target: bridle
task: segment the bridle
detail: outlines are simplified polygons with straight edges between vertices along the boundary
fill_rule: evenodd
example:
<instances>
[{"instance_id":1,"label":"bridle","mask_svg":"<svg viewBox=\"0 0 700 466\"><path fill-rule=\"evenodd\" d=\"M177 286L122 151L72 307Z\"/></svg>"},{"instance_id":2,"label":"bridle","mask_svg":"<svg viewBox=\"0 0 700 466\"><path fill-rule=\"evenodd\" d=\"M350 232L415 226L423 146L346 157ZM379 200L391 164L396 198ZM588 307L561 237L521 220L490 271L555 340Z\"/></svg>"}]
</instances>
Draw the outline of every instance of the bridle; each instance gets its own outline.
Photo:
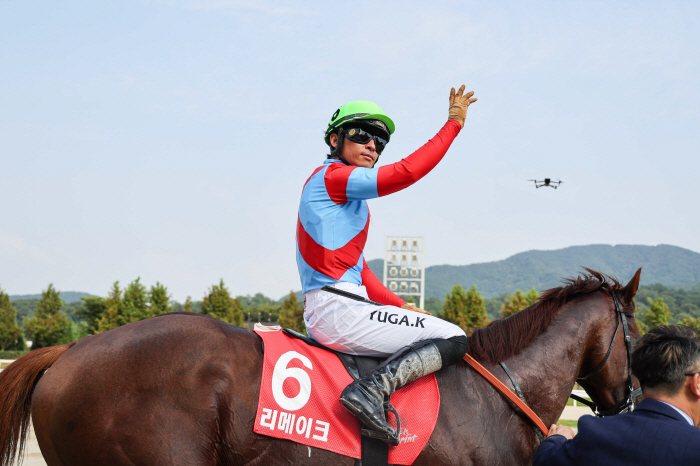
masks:
<instances>
[{"instance_id":1,"label":"bridle","mask_svg":"<svg viewBox=\"0 0 700 466\"><path fill-rule=\"evenodd\" d=\"M629 328L626 317L634 317L634 313L625 313L624 309L616 292L611 292L615 308L617 325L609 348L605 356L595 369L586 375L578 378L577 381L589 379L600 371L607 361L612 351L621 323L623 329L627 354L628 379L625 398L612 408L607 410L599 410L597 406L592 402L573 394L569 396L575 400L590 407L595 415L599 417L609 416L632 411L634 410L634 399L638 397L641 393L641 387L635 390L633 386L633 376L631 368L631 357L633 351Z\"/></svg>"},{"instance_id":2,"label":"bridle","mask_svg":"<svg viewBox=\"0 0 700 466\"><path fill-rule=\"evenodd\" d=\"M641 387L635 390L633 386L634 381L631 369L632 342L626 317L634 317L633 313L625 313L621 301L615 292L611 292L615 308L616 328L609 348L604 358L593 371L577 380L586 380L599 372L610 357L615 343L621 322L623 329L627 354L628 378L625 398L611 409L600 411L594 403L571 393L570 398L590 407L596 416L601 417L632 411L634 407L634 401L641 393ZM499 362L514 387L513 392L502 382L468 353L464 357L464 361L480 374L500 392L504 395L522 411L533 424L533 428L541 443L549 433L546 426L536 413L529 408L517 381L504 362Z\"/></svg>"}]
</instances>

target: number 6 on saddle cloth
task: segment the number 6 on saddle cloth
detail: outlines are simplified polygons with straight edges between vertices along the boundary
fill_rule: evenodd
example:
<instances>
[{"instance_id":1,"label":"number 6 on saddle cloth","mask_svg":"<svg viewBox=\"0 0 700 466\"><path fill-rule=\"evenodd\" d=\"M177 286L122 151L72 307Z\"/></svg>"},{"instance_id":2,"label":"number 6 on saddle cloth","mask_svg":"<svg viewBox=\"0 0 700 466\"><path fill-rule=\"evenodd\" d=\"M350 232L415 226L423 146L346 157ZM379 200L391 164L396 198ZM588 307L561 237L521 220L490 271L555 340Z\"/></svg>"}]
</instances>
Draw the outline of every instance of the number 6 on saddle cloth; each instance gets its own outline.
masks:
<instances>
[{"instance_id":1,"label":"number 6 on saddle cloth","mask_svg":"<svg viewBox=\"0 0 700 466\"><path fill-rule=\"evenodd\" d=\"M313 340L290 330L273 327L256 327L255 331L263 340L264 358L258 407L253 431L259 434L288 440L337 453L367 462L369 454L377 455L372 446L383 449L384 463L407 465L412 464L427 443L436 424L440 402L439 388L434 374L423 377L391 395L391 403L402 418L399 446L390 446L383 442L360 436L361 425L357 418L345 410L338 400L341 392L348 384L374 369L382 359L362 358L329 350ZM395 424L394 418L388 421Z\"/></svg>"}]
</instances>

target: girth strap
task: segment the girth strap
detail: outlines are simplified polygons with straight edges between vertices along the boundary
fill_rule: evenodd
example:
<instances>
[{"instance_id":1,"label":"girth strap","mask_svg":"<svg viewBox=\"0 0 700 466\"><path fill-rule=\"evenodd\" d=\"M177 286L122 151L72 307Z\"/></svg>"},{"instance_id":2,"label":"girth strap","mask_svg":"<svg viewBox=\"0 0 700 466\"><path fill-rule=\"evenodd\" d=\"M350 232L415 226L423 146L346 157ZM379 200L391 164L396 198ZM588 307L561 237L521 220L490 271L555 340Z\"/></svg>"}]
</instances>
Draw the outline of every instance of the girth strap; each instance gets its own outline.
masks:
<instances>
[{"instance_id":1,"label":"girth strap","mask_svg":"<svg viewBox=\"0 0 700 466\"><path fill-rule=\"evenodd\" d=\"M463 360L481 375L499 391L503 394L519 408L540 430L545 436L550 432L538 415L511 390L490 372L472 357L469 354L465 354Z\"/></svg>"},{"instance_id":2,"label":"girth strap","mask_svg":"<svg viewBox=\"0 0 700 466\"><path fill-rule=\"evenodd\" d=\"M526 401L522 392L518 384L513 375L504 362L500 361L499 363L502 367L509 378L514 387L514 389L519 398L524 402L526 402Z\"/></svg>"},{"instance_id":3,"label":"girth strap","mask_svg":"<svg viewBox=\"0 0 700 466\"><path fill-rule=\"evenodd\" d=\"M504 361L499 362L499 363L510 380L518 397L525 403L527 403L521 390L514 376L508 368ZM545 437L541 430L535 425L533 428L540 442L542 442L545 438Z\"/></svg>"}]
</instances>

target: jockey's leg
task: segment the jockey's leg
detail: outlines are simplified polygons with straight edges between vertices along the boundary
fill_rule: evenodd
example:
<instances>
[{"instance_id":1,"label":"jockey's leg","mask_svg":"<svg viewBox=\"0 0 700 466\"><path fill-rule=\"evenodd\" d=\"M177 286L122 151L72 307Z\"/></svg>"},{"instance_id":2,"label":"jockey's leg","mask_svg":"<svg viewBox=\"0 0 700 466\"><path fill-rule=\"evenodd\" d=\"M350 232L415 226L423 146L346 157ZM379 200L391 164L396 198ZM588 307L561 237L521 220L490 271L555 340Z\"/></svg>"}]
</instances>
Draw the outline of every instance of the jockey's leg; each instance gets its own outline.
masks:
<instances>
[{"instance_id":1,"label":"jockey's leg","mask_svg":"<svg viewBox=\"0 0 700 466\"><path fill-rule=\"evenodd\" d=\"M394 445L398 445L399 433L388 424L385 417L384 397L417 379L459 361L467 351L467 337L462 329L441 319L392 306L378 306L352 300L320 290L315 290L306 294L306 307L304 316L309 334L319 342L338 351L359 355L391 356L372 373L350 384L341 395L340 401L346 409L355 415L374 432L374 436ZM366 297L365 287L340 282L336 287Z\"/></svg>"},{"instance_id":2,"label":"jockey's leg","mask_svg":"<svg viewBox=\"0 0 700 466\"><path fill-rule=\"evenodd\" d=\"M402 348L379 366L370 374L352 383L344 389L340 397L341 404L350 412L359 418L371 431L363 431L364 435L380 439L392 445L398 445L400 432L389 425L385 416L385 396L389 396L397 390L422 377L461 360L467 349L467 339L466 334L445 339L434 339L424 340Z\"/></svg>"}]
</instances>

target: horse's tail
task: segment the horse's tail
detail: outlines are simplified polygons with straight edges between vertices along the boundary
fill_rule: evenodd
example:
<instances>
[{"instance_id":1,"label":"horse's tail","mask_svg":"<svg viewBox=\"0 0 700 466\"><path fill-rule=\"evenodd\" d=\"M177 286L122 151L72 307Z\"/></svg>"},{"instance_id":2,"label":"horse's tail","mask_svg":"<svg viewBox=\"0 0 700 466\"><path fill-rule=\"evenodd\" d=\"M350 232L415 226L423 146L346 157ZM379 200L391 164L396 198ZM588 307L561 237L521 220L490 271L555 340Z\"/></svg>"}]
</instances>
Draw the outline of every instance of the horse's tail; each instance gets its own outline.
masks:
<instances>
[{"instance_id":1,"label":"horse's tail","mask_svg":"<svg viewBox=\"0 0 700 466\"><path fill-rule=\"evenodd\" d=\"M36 384L45 371L62 355L76 343L72 342L64 345L44 348L32 351L11 364L0 373L0 466L11 466L18 453L21 458L29 425L32 394Z\"/></svg>"}]
</instances>

